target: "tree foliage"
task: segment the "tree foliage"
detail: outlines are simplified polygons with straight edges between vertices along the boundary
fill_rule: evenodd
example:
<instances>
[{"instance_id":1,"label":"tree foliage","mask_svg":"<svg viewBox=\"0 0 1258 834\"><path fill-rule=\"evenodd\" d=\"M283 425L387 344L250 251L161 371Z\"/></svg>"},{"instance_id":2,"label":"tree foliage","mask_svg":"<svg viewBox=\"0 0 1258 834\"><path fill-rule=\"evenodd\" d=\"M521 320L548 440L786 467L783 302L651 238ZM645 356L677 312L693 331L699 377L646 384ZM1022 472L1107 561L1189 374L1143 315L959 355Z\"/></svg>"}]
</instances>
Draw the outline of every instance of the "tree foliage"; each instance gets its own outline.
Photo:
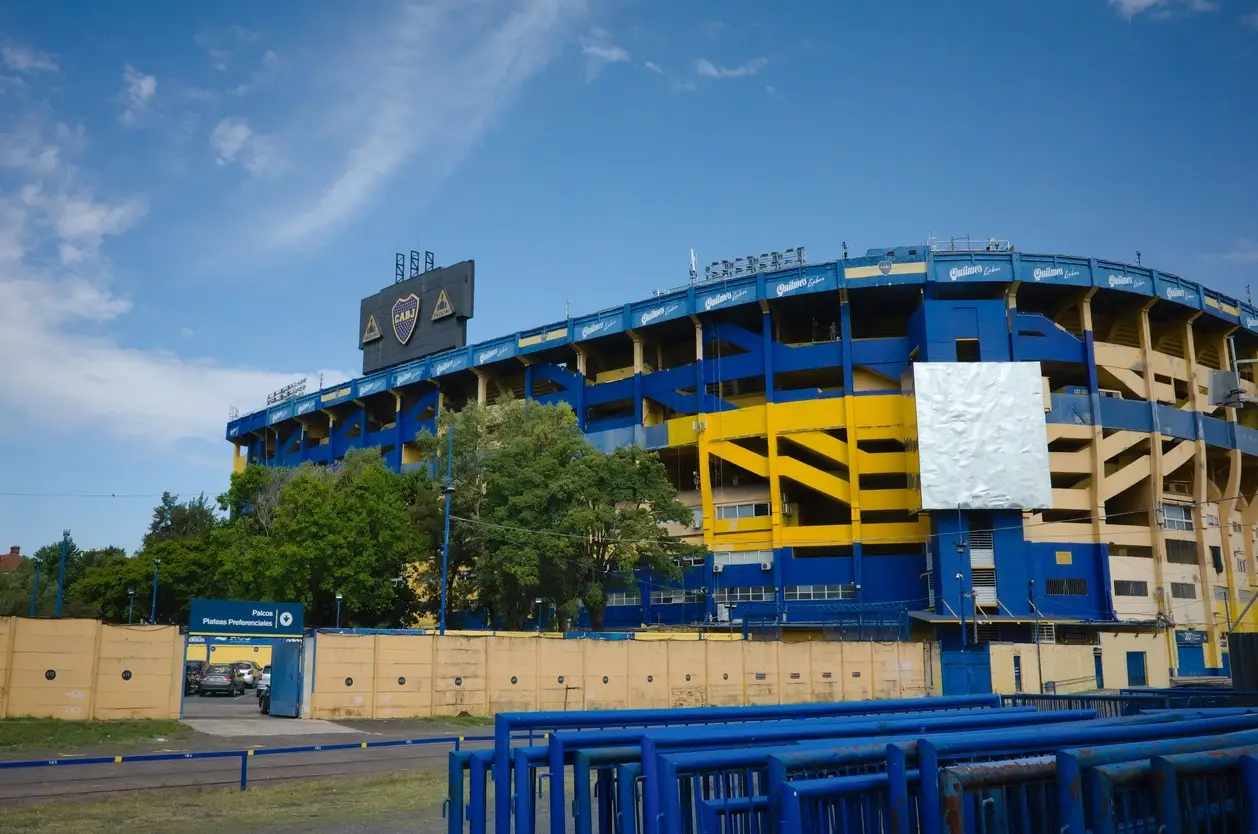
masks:
<instances>
[{"instance_id":1,"label":"tree foliage","mask_svg":"<svg viewBox=\"0 0 1258 834\"><path fill-rule=\"evenodd\" d=\"M438 613L446 485L451 484L449 611L486 611L495 622L519 629L541 598L569 616L584 604L594 629L601 629L608 590L631 587L639 570L658 578L677 576L677 561L699 550L667 534L665 525L691 519L657 458L636 446L603 455L586 441L570 408L511 400L486 407L473 404L442 419L442 436L416 438L429 465L399 474L387 470L376 450L356 450L334 467L307 465L290 469L251 467L233 475L228 490L213 503L204 495L185 500L168 492L161 497L139 550L129 557L117 547L81 552L71 541L67 561L65 614L126 623L134 591L134 620L148 618L157 567L157 622L186 623L191 599L203 598L278 600L303 603L309 625L332 625L338 592L342 594L341 624L368 627L410 626L418 615ZM37 613L52 615L61 551L59 542L41 548L15 571L0 577L0 614L26 614L36 561L41 565ZM453 429L452 466L445 440Z\"/></svg>"}]
</instances>

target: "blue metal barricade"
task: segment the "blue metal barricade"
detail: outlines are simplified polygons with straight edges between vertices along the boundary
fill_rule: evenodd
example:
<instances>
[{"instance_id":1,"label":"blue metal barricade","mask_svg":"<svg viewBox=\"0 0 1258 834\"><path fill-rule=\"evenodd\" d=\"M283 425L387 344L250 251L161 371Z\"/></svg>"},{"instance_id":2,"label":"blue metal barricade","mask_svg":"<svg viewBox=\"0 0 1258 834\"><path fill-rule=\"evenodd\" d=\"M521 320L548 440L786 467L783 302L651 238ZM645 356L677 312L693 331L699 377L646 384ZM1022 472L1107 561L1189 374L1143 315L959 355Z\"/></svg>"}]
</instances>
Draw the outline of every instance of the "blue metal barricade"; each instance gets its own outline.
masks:
<instances>
[{"instance_id":1,"label":"blue metal barricade","mask_svg":"<svg viewBox=\"0 0 1258 834\"><path fill-rule=\"evenodd\" d=\"M495 834L509 834L511 825L510 808L511 791L510 738L519 733L565 729L635 727L656 727L716 724L810 717L889 713L893 712L997 707L1001 701L996 694L937 698L738 707L709 707L673 709L516 713L499 713L495 718L493 777L495 785ZM562 780L554 777L551 784L550 810L553 817L564 818L566 797ZM552 773L561 772L563 759L550 763Z\"/></svg>"},{"instance_id":2,"label":"blue metal barricade","mask_svg":"<svg viewBox=\"0 0 1258 834\"><path fill-rule=\"evenodd\" d=\"M897 805L890 795L888 774L880 773L796 782L785 784L778 799L778 830L783 834L889 834L902 830L918 831L920 827L916 806ZM915 788L917 780L917 771L908 771L907 778Z\"/></svg>"},{"instance_id":3,"label":"blue metal barricade","mask_svg":"<svg viewBox=\"0 0 1258 834\"><path fill-rule=\"evenodd\" d=\"M1198 831L1213 834L1228 834L1251 831L1245 827L1254 817L1253 805L1258 799L1258 780L1251 768L1242 768L1242 758L1258 755L1258 747L1248 746L1154 757L1151 761L1152 787L1156 797L1155 813L1159 831L1165 834L1193 834Z\"/></svg>"}]
</instances>

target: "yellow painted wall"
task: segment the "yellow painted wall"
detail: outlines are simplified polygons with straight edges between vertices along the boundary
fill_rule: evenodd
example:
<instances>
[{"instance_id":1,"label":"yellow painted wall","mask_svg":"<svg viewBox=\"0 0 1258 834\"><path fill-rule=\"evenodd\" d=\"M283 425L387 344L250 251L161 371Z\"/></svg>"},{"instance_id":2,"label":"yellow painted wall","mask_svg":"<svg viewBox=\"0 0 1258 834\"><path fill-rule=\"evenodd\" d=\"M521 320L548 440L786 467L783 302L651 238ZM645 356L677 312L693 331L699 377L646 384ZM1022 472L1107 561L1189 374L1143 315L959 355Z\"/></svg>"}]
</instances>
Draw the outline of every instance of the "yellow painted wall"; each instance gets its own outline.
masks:
<instances>
[{"instance_id":1,"label":"yellow painted wall","mask_svg":"<svg viewBox=\"0 0 1258 834\"><path fill-rule=\"evenodd\" d=\"M534 635L503 636L360 635L320 634L317 639L311 715L317 718L395 718L469 714L483 717L502 711L649 708L714 705L769 704L923 696L929 694L925 669L930 655L921 643L747 642L741 640L675 639L617 641L548 639Z\"/></svg>"},{"instance_id":2,"label":"yellow painted wall","mask_svg":"<svg viewBox=\"0 0 1258 834\"><path fill-rule=\"evenodd\" d=\"M24 716L101 720L114 719L173 719L179 716L182 674L183 640L176 627L150 626L108 626L93 620L69 619L55 620L0 617L0 718Z\"/></svg>"},{"instance_id":3,"label":"yellow painted wall","mask_svg":"<svg viewBox=\"0 0 1258 834\"><path fill-rule=\"evenodd\" d=\"M1013 669L1013 656L1021 656L1022 693L1036 693L1041 692L1039 666L1043 665L1043 680L1059 682L1057 693L1062 694L1095 690L1094 648L1101 651L1104 689L1115 690L1130 686L1127 670L1127 651L1145 652L1148 685L1154 688L1170 686L1166 641L1161 635L1149 633L1102 633L1099 646L1077 645L1041 644L1038 650L1034 644L990 644L993 691L1003 694L1016 693ZM1067 686L1059 683L1070 681Z\"/></svg>"}]
</instances>

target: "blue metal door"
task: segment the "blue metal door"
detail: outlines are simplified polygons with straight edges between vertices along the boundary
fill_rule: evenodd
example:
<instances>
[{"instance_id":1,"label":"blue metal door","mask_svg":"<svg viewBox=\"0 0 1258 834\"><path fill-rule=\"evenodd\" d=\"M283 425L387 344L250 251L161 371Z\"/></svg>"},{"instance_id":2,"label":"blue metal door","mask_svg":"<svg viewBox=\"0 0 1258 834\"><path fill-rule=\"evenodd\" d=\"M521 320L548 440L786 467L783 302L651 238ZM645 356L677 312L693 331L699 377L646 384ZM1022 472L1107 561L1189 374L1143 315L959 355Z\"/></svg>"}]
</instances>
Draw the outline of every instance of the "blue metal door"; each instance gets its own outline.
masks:
<instances>
[{"instance_id":1,"label":"blue metal door","mask_svg":"<svg viewBox=\"0 0 1258 834\"><path fill-rule=\"evenodd\" d=\"M1204 653L1204 646L1200 644L1191 645L1185 644L1177 645L1178 653L1178 675L1182 677L1187 676L1204 676L1206 672Z\"/></svg>"},{"instance_id":2,"label":"blue metal door","mask_svg":"<svg viewBox=\"0 0 1258 834\"><path fill-rule=\"evenodd\" d=\"M1094 669L1097 690L1104 689L1104 680L1102 656L1100 654L1094 653Z\"/></svg>"},{"instance_id":3,"label":"blue metal door","mask_svg":"<svg viewBox=\"0 0 1258 834\"><path fill-rule=\"evenodd\" d=\"M992 692L990 657L987 643L961 650L941 651L941 658L944 695L988 694Z\"/></svg>"},{"instance_id":4,"label":"blue metal door","mask_svg":"<svg viewBox=\"0 0 1258 834\"><path fill-rule=\"evenodd\" d=\"M1140 687L1147 686L1146 652L1129 651L1126 655L1127 675L1127 687Z\"/></svg>"},{"instance_id":5,"label":"blue metal door","mask_svg":"<svg viewBox=\"0 0 1258 834\"><path fill-rule=\"evenodd\" d=\"M278 641L273 645L271 662L272 672L269 697L270 701L269 714L273 716L300 718L302 689L301 658L301 642Z\"/></svg>"}]
</instances>

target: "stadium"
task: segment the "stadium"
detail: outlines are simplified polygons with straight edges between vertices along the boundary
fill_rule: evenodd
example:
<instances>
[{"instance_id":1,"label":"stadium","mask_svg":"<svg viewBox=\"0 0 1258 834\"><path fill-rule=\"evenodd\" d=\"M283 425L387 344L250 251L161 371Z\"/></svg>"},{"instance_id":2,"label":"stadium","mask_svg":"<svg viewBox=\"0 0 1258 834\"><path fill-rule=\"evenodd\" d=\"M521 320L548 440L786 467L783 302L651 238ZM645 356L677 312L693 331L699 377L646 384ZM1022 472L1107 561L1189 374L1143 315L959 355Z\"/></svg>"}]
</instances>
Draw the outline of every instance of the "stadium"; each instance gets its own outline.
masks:
<instances>
[{"instance_id":1,"label":"stadium","mask_svg":"<svg viewBox=\"0 0 1258 834\"><path fill-rule=\"evenodd\" d=\"M362 302L359 338L364 376L312 394L291 390L265 409L230 420L225 437L235 446L235 467L334 463L354 447L378 448L394 470L423 465L415 437L435 430L438 410L511 397L571 405L592 445L604 450L635 443L657 452L694 515L693 526L673 532L702 542L710 554L670 590L646 580L611 596L605 622L612 628L739 628L776 639L933 640L942 648L945 691L967 689L947 678L990 675L989 644L1073 645L1097 687L1228 673L1227 633L1258 624L1251 610L1258 525L1258 411L1251 407L1258 347L1258 309L1174 274L1095 258L1022 253L1006 242L986 239L879 249L825 263L807 263L802 249L715 263L684 286L618 307L467 345L466 321L473 316L474 262L440 268L398 255L396 283ZM1017 686L1023 671L1015 652L1012 672Z\"/></svg>"}]
</instances>

